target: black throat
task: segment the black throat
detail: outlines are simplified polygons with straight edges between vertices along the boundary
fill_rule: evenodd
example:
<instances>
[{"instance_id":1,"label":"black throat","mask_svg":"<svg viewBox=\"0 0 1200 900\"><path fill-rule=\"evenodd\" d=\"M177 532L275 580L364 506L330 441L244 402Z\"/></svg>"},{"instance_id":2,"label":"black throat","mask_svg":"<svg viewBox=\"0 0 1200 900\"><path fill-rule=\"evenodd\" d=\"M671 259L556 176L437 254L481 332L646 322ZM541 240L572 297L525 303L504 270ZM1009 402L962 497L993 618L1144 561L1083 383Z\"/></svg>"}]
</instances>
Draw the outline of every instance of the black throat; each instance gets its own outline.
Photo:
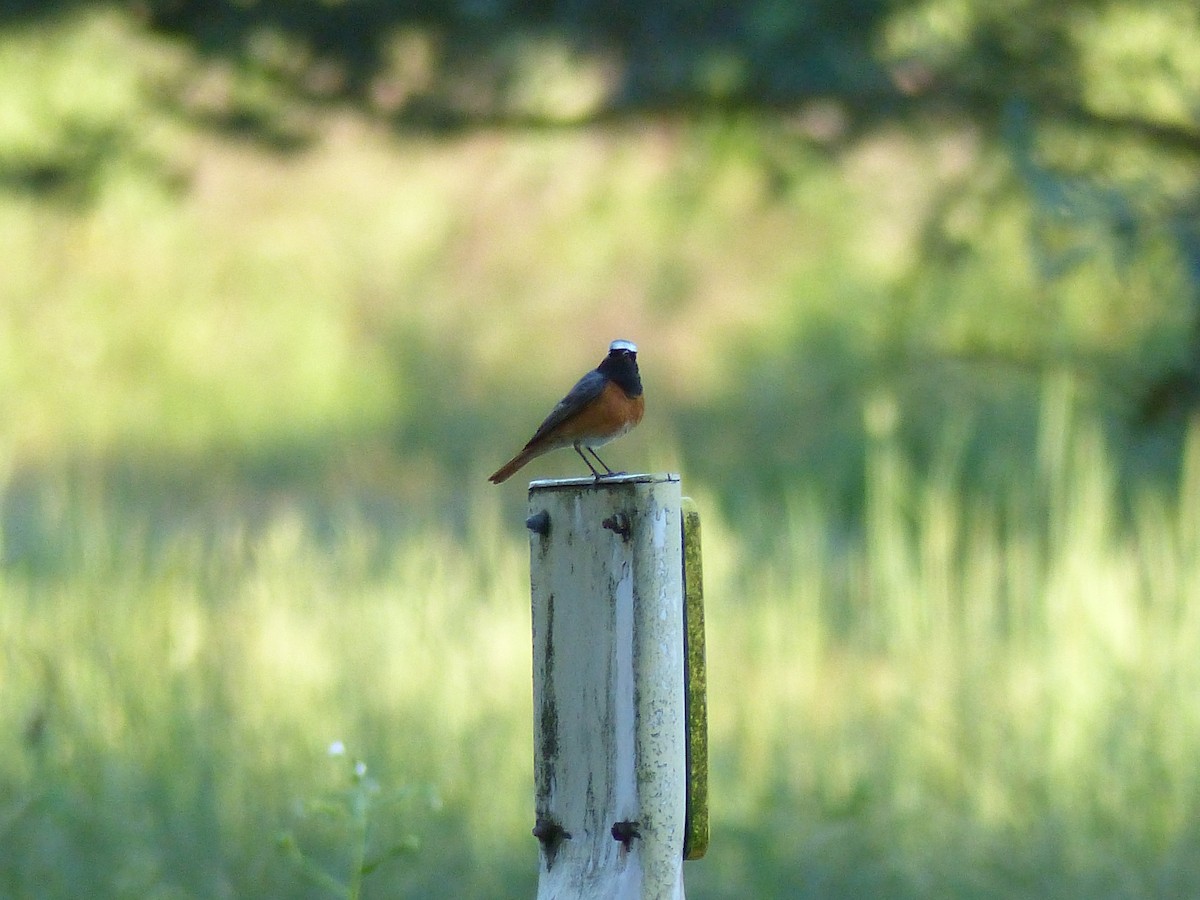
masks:
<instances>
[{"instance_id":1,"label":"black throat","mask_svg":"<svg viewBox=\"0 0 1200 900\"><path fill-rule=\"evenodd\" d=\"M610 352L597 368L599 372L615 383L630 397L642 396L643 390L635 355L627 350L615 350Z\"/></svg>"}]
</instances>

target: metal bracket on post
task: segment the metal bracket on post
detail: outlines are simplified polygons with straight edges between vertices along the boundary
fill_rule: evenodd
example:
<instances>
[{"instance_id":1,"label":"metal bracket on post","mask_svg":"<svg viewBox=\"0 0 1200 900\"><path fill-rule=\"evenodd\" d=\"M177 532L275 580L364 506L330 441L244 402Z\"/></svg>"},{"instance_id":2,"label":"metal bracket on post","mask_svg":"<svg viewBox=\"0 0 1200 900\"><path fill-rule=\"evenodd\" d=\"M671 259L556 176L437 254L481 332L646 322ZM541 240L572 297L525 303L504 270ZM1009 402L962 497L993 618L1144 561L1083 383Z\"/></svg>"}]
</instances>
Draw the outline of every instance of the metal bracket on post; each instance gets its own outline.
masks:
<instances>
[{"instance_id":1,"label":"metal bracket on post","mask_svg":"<svg viewBox=\"0 0 1200 900\"><path fill-rule=\"evenodd\" d=\"M682 862L702 855L707 842L707 753L704 720L702 599L698 591L699 547L685 572L684 532L687 525L677 474L534 481L529 492L534 683L535 833L541 845L538 900L604 898L683 898ZM685 630L684 584L695 576L700 614L689 613Z\"/></svg>"}]
</instances>

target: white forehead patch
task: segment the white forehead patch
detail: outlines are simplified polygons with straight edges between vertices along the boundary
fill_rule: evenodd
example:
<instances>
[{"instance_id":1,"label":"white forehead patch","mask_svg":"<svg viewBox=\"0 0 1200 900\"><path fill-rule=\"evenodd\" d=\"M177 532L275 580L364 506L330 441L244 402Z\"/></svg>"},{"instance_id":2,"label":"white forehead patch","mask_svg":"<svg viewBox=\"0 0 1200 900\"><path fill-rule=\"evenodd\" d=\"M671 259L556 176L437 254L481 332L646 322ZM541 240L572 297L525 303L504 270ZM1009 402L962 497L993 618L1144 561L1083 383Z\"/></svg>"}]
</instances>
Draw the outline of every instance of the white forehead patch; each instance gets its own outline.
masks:
<instances>
[{"instance_id":1,"label":"white forehead patch","mask_svg":"<svg viewBox=\"0 0 1200 900\"><path fill-rule=\"evenodd\" d=\"M624 350L637 353L637 345L631 341L620 339L613 341L610 345L610 352Z\"/></svg>"}]
</instances>

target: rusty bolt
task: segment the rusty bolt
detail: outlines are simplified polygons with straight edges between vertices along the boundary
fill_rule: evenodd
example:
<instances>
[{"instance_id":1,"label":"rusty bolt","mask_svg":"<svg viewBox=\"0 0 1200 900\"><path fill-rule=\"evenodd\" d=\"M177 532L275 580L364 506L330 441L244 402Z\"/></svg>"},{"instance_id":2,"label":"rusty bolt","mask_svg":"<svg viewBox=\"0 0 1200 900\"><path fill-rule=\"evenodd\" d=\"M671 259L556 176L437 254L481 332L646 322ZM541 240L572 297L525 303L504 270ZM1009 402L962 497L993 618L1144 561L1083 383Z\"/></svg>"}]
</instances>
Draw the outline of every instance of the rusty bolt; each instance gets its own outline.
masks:
<instances>
[{"instance_id":1,"label":"rusty bolt","mask_svg":"<svg viewBox=\"0 0 1200 900\"><path fill-rule=\"evenodd\" d=\"M613 839L623 844L626 850L628 849L633 839L641 837L638 827L639 822L633 821L619 821L612 825L611 832Z\"/></svg>"},{"instance_id":2,"label":"rusty bolt","mask_svg":"<svg viewBox=\"0 0 1200 900\"><path fill-rule=\"evenodd\" d=\"M624 541L628 541L631 533L631 526L629 516L623 512L618 512L602 521L602 527L613 532L621 537Z\"/></svg>"},{"instance_id":3,"label":"rusty bolt","mask_svg":"<svg viewBox=\"0 0 1200 900\"><path fill-rule=\"evenodd\" d=\"M547 510L543 510L539 512L531 515L525 521L526 526L529 530L542 536L548 535L550 528L550 518Z\"/></svg>"}]
</instances>

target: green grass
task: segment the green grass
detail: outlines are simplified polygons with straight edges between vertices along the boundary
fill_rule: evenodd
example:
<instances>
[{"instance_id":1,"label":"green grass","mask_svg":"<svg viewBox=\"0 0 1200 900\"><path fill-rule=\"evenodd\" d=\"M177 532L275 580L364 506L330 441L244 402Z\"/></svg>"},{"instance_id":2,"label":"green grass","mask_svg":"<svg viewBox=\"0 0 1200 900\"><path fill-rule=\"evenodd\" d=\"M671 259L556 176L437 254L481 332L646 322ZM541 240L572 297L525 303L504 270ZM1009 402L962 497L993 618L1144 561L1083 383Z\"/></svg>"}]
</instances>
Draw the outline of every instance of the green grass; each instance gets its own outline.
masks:
<instances>
[{"instance_id":1,"label":"green grass","mask_svg":"<svg viewBox=\"0 0 1200 900\"><path fill-rule=\"evenodd\" d=\"M1191 290L1160 226L1145 224L1146 254L1117 266L1086 225L1056 224L1064 241L1091 241L1091 252L1047 285L1029 256L1031 198L1005 150L950 122L866 135L839 157L804 139L802 124L762 114L540 132L482 129L454 139L395 132L362 116L267 96L308 138L288 153L251 134L228 136L203 128L205 108L236 115L242 91L264 90L256 74L203 63L180 44L143 34L128 16L102 5L0 35L0 208L0 238L12 262L0 286L0 386L5 406L3 439L33 466L67 457L209 460L215 445L237 460L275 447L331 465L365 451L403 452L407 471L484 469L469 438L487 432L508 450L615 335L640 339L655 414L643 427L657 468L675 467L681 453L710 480L728 481L735 454L708 435L693 440L688 415L749 401L758 423L720 415L711 430L736 434L752 428L767 450L757 469L788 480L800 469L834 480L845 445L861 439L842 413L878 382L901 383L935 435L986 387L1004 403L1031 408L1039 372L1049 365L1070 364L1097 378L1105 407L1121 407L1145 380L1184 357ZM519 386L516 399L496 403L491 386L506 379Z\"/></svg>"},{"instance_id":2,"label":"green grass","mask_svg":"<svg viewBox=\"0 0 1200 900\"><path fill-rule=\"evenodd\" d=\"M431 527L395 546L382 546L375 532L347 515L335 537L317 541L296 513L278 510L253 534L235 524L212 534L183 533L154 548L134 524L65 485L63 496L43 499L47 532L61 537L60 570L49 577L9 570L4 583L4 738L3 881L6 896L73 896L84 888L106 896L148 896L163 890L210 896L298 895L304 881L275 846L274 834L291 829L305 846L307 825L296 812L329 789L337 766L325 757L331 743L342 740L383 787L431 792L444 804L442 820L429 825L429 808L392 810L376 840L462 829L451 845L483 860L520 834L529 795L527 618L520 548L501 541L497 523L481 524L482 539L455 539ZM331 856L352 851L346 833L307 837L310 852ZM452 848L434 845L411 865L426 883L437 879L433 864ZM480 864L474 887L487 886L487 867Z\"/></svg>"},{"instance_id":3,"label":"green grass","mask_svg":"<svg viewBox=\"0 0 1200 900\"><path fill-rule=\"evenodd\" d=\"M705 501L714 834L708 859L687 867L693 897L788 896L1182 896L1200 890L1196 820L1200 718L1186 694L1200 672L1200 508L1200 442L1194 434L1179 494L1138 493L1125 528L1113 468L1092 422L1074 420L1069 393L1052 384L1045 399L1041 458L1028 480L994 499L965 500L942 479L915 477L877 408L866 476L868 499L863 540L844 543L817 499L781 496L771 546L749 546ZM283 503L252 523L224 518L159 539L83 483L65 482L32 498L56 568L10 563L1 582L3 719L0 723L0 885L7 896L329 896L275 838L286 833L314 864L344 880L356 852L386 859L365 882L365 896L520 896L532 893L536 858L532 827L526 539L518 518L502 518L492 494L473 490L467 531L427 524L391 540L346 508L323 535L302 512ZM326 753L339 740L379 786L364 844L356 837L346 759Z\"/></svg>"},{"instance_id":4,"label":"green grass","mask_svg":"<svg viewBox=\"0 0 1200 900\"><path fill-rule=\"evenodd\" d=\"M962 124L926 120L862 135L837 151L805 131L823 111L631 121L602 128L401 133L356 111L282 95L266 71L211 62L104 4L0 32L0 506L0 895L18 897L320 897L355 893L360 862L378 866L361 882L362 896L525 897L535 891L527 559L520 488L493 489L483 481L613 336L638 339L650 404L645 423L613 450L616 465L680 472L705 515L713 810L710 856L687 867L690 897L1181 897L1200 893L1197 759L1200 717L1189 698L1200 664L1200 434L1130 426L1139 388L1186 357L1191 285L1170 240L1150 223L1134 256L1118 260L1102 241L1050 280L1028 252L1038 210L1009 153ZM1069 251L1100 226L1046 225ZM538 476L576 472L564 453L539 461ZM270 135L209 127L266 116ZM538 59L571 66L551 45Z\"/></svg>"},{"instance_id":5,"label":"green grass","mask_svg":"<svg viewBox=\"0 0 1200 900\"><path fill-rule=\"evenodd\" d=\"M1196 892L1197 784L1186 761L1200 738L1200 723L1182 688L1195 674L1200 624L1196 614L1198 448L1193 435L1187 472L1177 498L1138 496L1130 530L1123 529L1114 473L1093 423L1073 423L1062 391L1050 391L1041 436L1044 456L1028 481L987 502L965 502L942 478L916 479L886 433L869 456L866 540L849 552L835 552L819 505L802 503L788 511L777 557L732 586L738 600L717 605L711 616L716 756L728 766L713 792L729 804L717 821L746 839L748 860L732 882L763 896L1156 896ZM738 889L725 886L716 895L735 897Z\"/></svg>"}]
</instances>

